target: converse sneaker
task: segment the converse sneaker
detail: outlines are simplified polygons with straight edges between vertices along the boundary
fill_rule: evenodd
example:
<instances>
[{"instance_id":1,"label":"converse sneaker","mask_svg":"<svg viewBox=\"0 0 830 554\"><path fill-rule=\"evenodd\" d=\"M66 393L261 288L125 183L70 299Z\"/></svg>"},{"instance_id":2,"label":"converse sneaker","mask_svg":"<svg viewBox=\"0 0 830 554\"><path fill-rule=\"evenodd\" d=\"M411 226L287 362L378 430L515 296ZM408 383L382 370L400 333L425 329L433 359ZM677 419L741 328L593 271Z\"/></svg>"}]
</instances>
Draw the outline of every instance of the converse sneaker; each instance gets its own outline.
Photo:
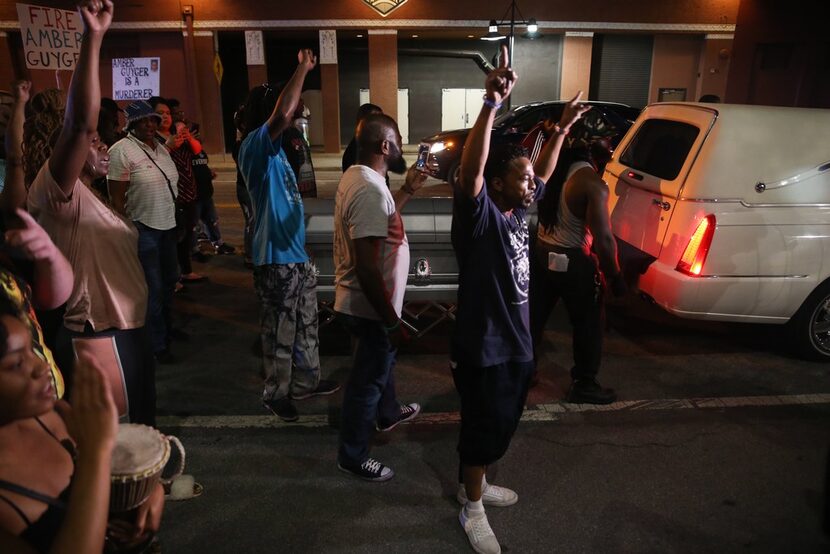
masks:
<instances>
[{"instance_id":1,"label":"converse sneaker","mask_svg":"<svg viewBox=\"0 0 830 554\"><path fill-rule=\"evenodd\" d=\"M421 407L418 403L411 403L409 404L400 406L399 418L395 421L387 425L382 425L379 421L376 425L377 431L384 432L388 432L395 428L398 424L413 420L420 413Z\"/></svg>"},{"instance_id":2,"label":"converse sneaker","mask_svg":"<svg viewBox=\"0 0 830 554\"><path fill-rule=\"evenodd\" d=\"M468 513L466 507L462 507L459 517L459 520L464 530L473 549L480 554L501 554L501 548L487 519L486 513L482 511L481 514L472 514Z\"/></svg>"},{"instance_id":3,"label":"converse sneaker","mask_svg":"<svg viewBox=\"0 0 830 554\"><path fill-rule=\"evenodd\" d=\"M340 385L336 382L331 380L320 379L318 385L314 390L296 395L292 394L292 399L297 400L302 400L310 398L314 396L323 396L332 394L340 389Z\"/></svg>"},{"instance_id":4,"label":"converse sneaker","mask_svg":"<svg viewBox=\"0 0 830 554\"><path fill-rule=\"evenodd\" d=\"M343 465L339 460L337 465L340 470L367 481L380 482L390 480L394 475L393 470L374 459L369 458L358 466Z\"/></svg>"},{"instance_id":5,"label":"converse sneaker","mask_svg":"<svg viewBox=\"0 0 830 554\"><path fill-rule=\"evenodd\" d=\"M510 489L486 483L482 491L481 502L485 505L500 507L504 507L513 505L518 501L518 497L517 493ZM467 501L466 491L464 485L460 484L456 498L461 505L465 505Z\"/></svg>"},{"instance_id":6,"label":"converse sneaker","mask_svg":"<svg viewBox=\"0 0 830 554\"><path fill-rule=\"evenodd\" d=\"M298 413L290 398L285 397L279 399L267 400L263 399L263 406L285 422L293 422L299 419Z\"/></svg>"}]
</instances>

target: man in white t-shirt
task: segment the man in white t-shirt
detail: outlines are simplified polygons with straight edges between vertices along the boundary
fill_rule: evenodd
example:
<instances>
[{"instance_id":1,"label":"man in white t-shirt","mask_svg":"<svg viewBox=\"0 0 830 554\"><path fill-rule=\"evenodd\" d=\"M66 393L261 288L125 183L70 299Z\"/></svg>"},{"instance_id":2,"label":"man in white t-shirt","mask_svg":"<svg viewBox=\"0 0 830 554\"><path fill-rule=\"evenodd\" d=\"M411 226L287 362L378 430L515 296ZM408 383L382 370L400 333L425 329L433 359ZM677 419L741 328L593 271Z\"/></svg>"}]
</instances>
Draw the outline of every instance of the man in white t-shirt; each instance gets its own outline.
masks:
<instances>
[{"instance_id":1,"label":"man in white t-shirt","mask_svg":"<svg viewBox=\"0 0 830 554\"><path fill-rule=\"evenodd\" d=\"M390 116L379 114L365 119L357 129L358 164L347 169L338 185L334 216L335 307L339 319L355 337L354 364L344 393L337 467L367 481L386 481L395 475L390 468L369 457L369 443L372 427L382 432L391 430L400 423L411 420L419 414L420 406L416 403L401 405L397 399L392 371L398 345L408 338L400 318L409 267L409 246L399 211L426 179L426 175L413 167L407 172L405 184L393 194L386 186L387 171L402 173L407 170L402 156L401 137L396 123Z\"/></svg>"}]
</instances>

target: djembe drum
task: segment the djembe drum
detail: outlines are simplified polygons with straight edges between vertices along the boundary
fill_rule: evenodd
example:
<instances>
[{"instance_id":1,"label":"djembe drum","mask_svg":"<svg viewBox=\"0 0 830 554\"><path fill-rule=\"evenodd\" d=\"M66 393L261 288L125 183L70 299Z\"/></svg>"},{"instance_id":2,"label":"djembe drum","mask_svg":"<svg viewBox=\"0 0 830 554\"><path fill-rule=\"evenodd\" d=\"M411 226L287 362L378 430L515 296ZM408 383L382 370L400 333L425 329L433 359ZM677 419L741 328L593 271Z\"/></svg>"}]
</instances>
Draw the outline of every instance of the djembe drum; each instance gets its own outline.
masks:
<instances>
[{"instance_id":1,"label":"djembe drum","mask_svg":"<svg viewBox=\"0 0 830 554\"><path fill-rule=\"evenodd\" d=\"M159 482L162 470L170 457L171 447L167 438L155 429L148 426L136 424L120 424L112 457L111 480L110 513L128 512L145 502Z\"/></svg>"}]
</instances>

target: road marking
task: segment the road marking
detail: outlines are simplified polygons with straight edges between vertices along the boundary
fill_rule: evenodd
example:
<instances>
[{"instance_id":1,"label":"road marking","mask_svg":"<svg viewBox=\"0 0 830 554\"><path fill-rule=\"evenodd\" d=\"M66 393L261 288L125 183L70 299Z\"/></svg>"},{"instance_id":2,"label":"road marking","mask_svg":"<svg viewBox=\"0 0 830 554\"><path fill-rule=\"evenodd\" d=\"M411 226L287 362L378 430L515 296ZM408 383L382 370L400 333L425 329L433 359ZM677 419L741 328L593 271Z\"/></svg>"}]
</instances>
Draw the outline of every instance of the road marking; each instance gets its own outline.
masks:
<instances>
[{"instance_id":1,"label":"road marking","mask_svg":"<svg viewBox=\"0 0 830 554\"><path fill-rule=\"evenodd\" d=\"M542 404L526 409L523 414L522 421L535 422L550 422L559 420L562 414L577 413L619 411L655 411L695 409L699 410L756 407L812 405L830 404L830 394L806 394L802 395L723 397L678 399L619 401L608 405L572 404L561 402ZM298 422L286 423L271 415L166 416L158 417L158 427L169 428L191 428L216 429L317 427L327 427L331 425L329 415L301 415ZM440 424L457 423L460 419L458 412L442 412L426 413L422 412L416 420L418 424Z\"/></svg>"}]
</instances>

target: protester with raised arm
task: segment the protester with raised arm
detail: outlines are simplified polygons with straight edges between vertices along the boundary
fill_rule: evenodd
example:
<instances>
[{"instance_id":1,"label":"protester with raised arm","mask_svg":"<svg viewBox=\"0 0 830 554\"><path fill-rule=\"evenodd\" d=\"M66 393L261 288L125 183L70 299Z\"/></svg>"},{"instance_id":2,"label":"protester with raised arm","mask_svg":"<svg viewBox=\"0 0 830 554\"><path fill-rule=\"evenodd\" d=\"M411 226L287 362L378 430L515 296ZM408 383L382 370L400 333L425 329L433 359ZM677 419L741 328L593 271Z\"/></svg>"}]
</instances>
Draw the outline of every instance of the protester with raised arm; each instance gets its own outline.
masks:
<instances>
[{"instance_id":1,"label":"protester with raised arm","mask_svg":"<svg viewBox=\"0 0 830 554\"><path fill-rule=\"evenodd\" d=\"M453 378L461 401L461 427L458 445L460 462L458 500L463 505L459 518L473 549L481 553L500 553L501 549L485 513L484 505L509 506L519 499L513 490L487 483L485 474L488 466L501 458L507 450L522 414L533 367L533 355L529 325L528 294L529 281L528 228L525 218L527 209L544 191L544 182L553 172L563 136L548 142L534 167L523 148L509 144L490 147L490 137L496 112L511 92L517 77L509 64L507 48L502 46L500 66L486 76L484 104L468 137L462 154L459 183L454 194L452 241L459 267L458 305L451 354ZM560 127L567 128L586 110L574 99L563 112Z\"/></svg>"},{"instance_id":2,"label":"protester with raised arm","mask_svg":"<svg viewBox=\"0 0 830 554\"><path fill-rule=\"evenodd\" d=\"M262 400L267 409L284 421L296 421L299 416L293 401L332 393L339 389L338 383L320 378L317 295L317 270L305 250L305 225L303 205L294 174L281 146L281 135L291 124L306 76L316 66L316 57L309 48L298 52L298 67L280 94L269 85L258 86L250 92L245 105L245 130L247 134L240 146L238 164L249 192L255 214L253 242L254 284L260 301L261 317L261 335L265 380Z\"/></svg>"}]
</instances>

